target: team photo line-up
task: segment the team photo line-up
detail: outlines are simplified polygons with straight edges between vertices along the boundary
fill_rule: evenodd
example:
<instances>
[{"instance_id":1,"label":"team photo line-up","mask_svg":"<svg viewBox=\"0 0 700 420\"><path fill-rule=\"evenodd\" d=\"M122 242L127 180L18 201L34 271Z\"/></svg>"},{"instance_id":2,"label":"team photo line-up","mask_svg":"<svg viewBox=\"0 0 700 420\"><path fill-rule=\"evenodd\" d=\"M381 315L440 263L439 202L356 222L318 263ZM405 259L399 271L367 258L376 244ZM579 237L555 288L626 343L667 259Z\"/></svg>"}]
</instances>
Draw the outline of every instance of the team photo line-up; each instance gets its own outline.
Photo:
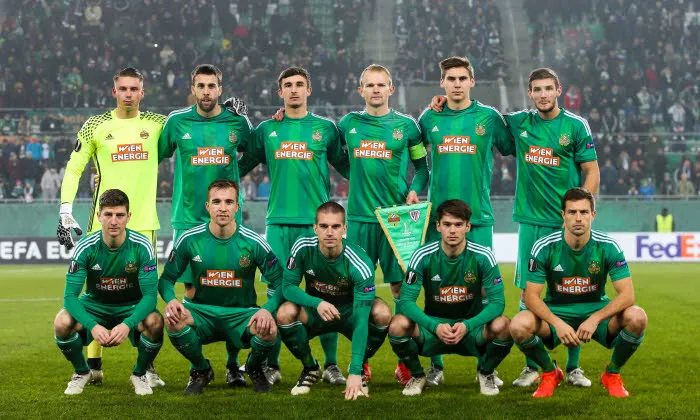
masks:
<instances>
[{"instance_id":1,"label":"team photo line-up","mask_svg":"<svg viewBox=\"0 0 700 420\"><path fill-rule=\"evenodd\" d=\"M337 123L306 111L312 88L307 70L290 66L278 77L278 93L285 107L254 129L246 115L246 105L233 97L221 104L222 74L214 65L198 65L190 74L195 105L163 115L138 110L144 95L143 76L132 66L114 74L112 93L118 105L112 111L89 118L80 130L63 179L57 236L62 245L74 251L66 279L64 305L53 323L56 343L75 371L64 393L80 394L88 383L103 383L102 347L116 346L128 338L139 351L130 380L138 396L164 385L153 364L166 335L191 366L185 394L200 394L215 375L201 347L216 340L227 343L226 382L233 387L246 386L245 372L257 392L269 392L281 379L279 359L282 342L304 366L291 395L307 394L319 380L345 386L345 399L369 396L367 384L372 376L369 360L387 338L399 361L394 374L407 396L420 395L426 386L439 386L444 380L443 353L475 357L481 394L496 395L503 384L495 369L515 344L524 354L525 366L513 386L538 386L533 397L548 397L564 379L572 386L591 387L579 364L580 343L594 339L614 351L599 381L613 397L628 397L619 371L643 340L647 317L634 302L634 290L623 251L612 237L591 229L600 177L594 142L586 120L558 106L562 88L555 72L545 67L530 72L527 92L536 109L504 114L469 97L475 81L472 63L460 56L440 61L442 96L436 96L417 121L389 107L394 88L388 68L373 63L362 72L358 92L366 102L364 110L347 114ZM514 220L520 224L515 284L520 290L520 311L510 320L504 316L504 285L492 250L494 221L490 198L493 147L517 160ZM433 207L425 240L402 269L374 212L377 207L419 203L418 193L426 187ZM172 210L174 247L159 279L154 249L155 234L159 227L156 204L158 162L176 156ZM239 180L261 163L267 165L271 186L264 238L242 224ZM71 211L82 170L91 159L97 170L95 198L86 234L75 244L71 230L83 234ZM350 182L347 209L329 200L329 163ZM337 360L338 332L352 341L351 361L345 378ZM379 264L393 296L393 308L375 295L374 272ZM568 347L566 375L546 353L560 343ZM259 308L254 283L257 268L267 288L267 302ZM323 366L312 355L308 340L318 335L324 355ZM611 300L604 292L608 274L617 293ZM174 283L184 283L184 298L176 298ZM417 356L430 356L430 367L425 372ZM166 303L164 316L156 308L158 293ZM416 172L410 184L407 179L409 159ZM252 349L242 365L238 351ZM426 297L422 308L416 302L422 289Z\"/></svg>"}]
</instances>

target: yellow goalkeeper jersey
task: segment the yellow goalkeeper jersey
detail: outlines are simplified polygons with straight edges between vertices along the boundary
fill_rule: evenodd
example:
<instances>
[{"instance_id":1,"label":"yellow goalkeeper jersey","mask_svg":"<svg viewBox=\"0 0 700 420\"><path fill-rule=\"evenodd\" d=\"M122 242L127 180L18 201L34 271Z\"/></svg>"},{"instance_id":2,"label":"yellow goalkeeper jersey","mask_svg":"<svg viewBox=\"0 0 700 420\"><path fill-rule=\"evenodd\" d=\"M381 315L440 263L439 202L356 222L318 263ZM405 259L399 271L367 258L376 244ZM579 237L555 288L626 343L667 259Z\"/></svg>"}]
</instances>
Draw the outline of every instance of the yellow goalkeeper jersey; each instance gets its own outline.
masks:
<instances>
[{"instance_id":1,"label":"yellow goalkeeper jersey","mask_svg":"<svg viewBox=\"0 0 700 420\"><path fill-rule=\"evenodd\" d=\"M139 112L137 117L126 119L117 118L115 109L107 113L90 117L78 132L76 144L67 164L61 190L61 203L72 203L75 197L81 175L87 162L92 158L100 178L99 184L95 192L91 214L87 229L88 233L102 229L97 217L99 195L109 189L119 189L125 192L129 198L131 217L128 227L135 231L158 230L159 224L156 209L158 158L158 142L166 117L152 112Z\"/></svg>"}]
</instances>

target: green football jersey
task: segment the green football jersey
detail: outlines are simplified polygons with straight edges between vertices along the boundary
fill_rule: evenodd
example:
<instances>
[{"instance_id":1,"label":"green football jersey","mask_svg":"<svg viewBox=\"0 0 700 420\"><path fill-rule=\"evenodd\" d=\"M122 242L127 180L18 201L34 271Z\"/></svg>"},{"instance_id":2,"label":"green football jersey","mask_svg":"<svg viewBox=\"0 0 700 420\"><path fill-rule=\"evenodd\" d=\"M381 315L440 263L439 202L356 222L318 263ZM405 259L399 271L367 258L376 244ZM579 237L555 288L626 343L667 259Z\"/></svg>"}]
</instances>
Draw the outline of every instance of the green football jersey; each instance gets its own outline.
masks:
<instances>
[{"instance_id":1,"label":"green football jersey","mask_svg":"<svg viewBox=\"0 0 700 420\"><path fill-rule=\"evenodd\" d=\"M327 259L321 252L317 236L301 236L293 245L284 275L285 298L301 305L315 307L324 300L336 306L351 304L356 300L374 300L375 292L373 263L362 248L343 239L343 251L339 257L334 260ZM306 296L300 301L287 293L289 289L298 290L303 276L306 283Z\"/></svg>"},{"instance_id":2,"label":"green football jersey","mask_svg":"<svg viewBox=\"0 0 700 420\"><path fill-rule=\"evenodd\" d=\"M350 179L347 210L347 220L375 223L379 223L374 213L376 208L404 204L409 190L407 176L409 160L415 160L426 156L426 152L421 140L420 130L415 120L411 117L392 110L388 114L380 117L373 116L364 111L349 113L339 121L338 128L343 136L347 145L350 167Z\"/></svg>"},{"instance_id":3,"label":"green football jersey","mask_svg":"<svg viewBox=\"0 0 700 420\"><path fill-rule=\"evenodd\" d=\"M66 290L64 300L64 306L73 317L90 331L97 323L84 311L77 298L85 284L84 298L105 305L136 305L134 314L124 321L132 329L151 312L155 310L157 295L157 265L155 252L149 239L135 231L127 228L125 241L117 250L111 250L104 242L101 229L84 237L77 243L66 278Z\"/></svg>"},{"instance_id":4,"label":"green football jersey","mask_svg":"<svg viewBox=\"0 0 700 420\"><path fill-rule=\"evenodd\" d=\"M473 100L470 106L463 110L452 110L445 106L442 112L435 112L427 108L419 118L424 143L430 148L432 166L430 179L429 198L432 204L431 221L437 220L437 206L448 199L460 199L468 203L472 210L471 223L476 226L490 226L495 224L490 199L493 159L492 147L496 146L502 155L513 155L515 151L514 141L507 128L505 120L496 109Z\"/></svg>"},{"instance_id":5,"label":"green football jersey","mask_svg":"<svg viewBox=\"0 0 700 420\"><path fill-rule=\"evenodd\" d=\"M482 324L493 319L482 320L477 318L483 309L481 292L483 286L489 300L489 305L500 306L499 316L503 312L505 298L501 275L493 253L489 249L468 240L465 250L455 258L448 257L441 248L441 240L424 245L415 251L409 262L406 278L402 286L400 303L401 311L412 320L434 331L437 326L437 321L428 317L437 317L458 320L476 320L471 324ZM422 287L424 291L424 310L420 309L416 303Z\"/></svg>"},{"instance_id":6,"label":"green football jersey","mask_svg":"<svg viewBox=\"0 0 700 420\"><path fill-rule=\"evenodd\" d=\"M195 303L226 307L256 307L257 295L255 288L256 269L259 269L273 288L278 285L282 278L282 266L263 237L241 224L230 238L222 239L213 236L206 223L186 231L176 242L159 281L159 290L163 299L167 302L175 298L174 285L189 265L192 275L191 281L196 291L191 301ZM271 299L263 307L273 312L278 304Z\"/></svg>"},{"instance_id":7,"label":"green football jersey","mask_svg":"<svg viewBox=\"0 0 700 420\"><path fill-rule=\"evenodd\" d=\"M608 274L613 282L631 276L623 251L617 242L611 237L601 232L592 230L589 242L579 251L575 251L570 248L564 239L564 233L563 229L536 241L532 249L527 274L527 282L546 284L546 295L544 302L554 304L564 304L597 302L609 300L605 292L605 288Z\"/></svg>"},{"instance_id":8,"label":"green football jersey","mask_svg":"<svg viewBox=\"0 0 700 420\"><path fill-rule=\"evenodd\" d=\"M211 118L204 118L196 112L197 105L170 112L163 129L159 143L159 160L171 157L177 149L172 201L172 224L175 229L188 229L210 220L205 205L207 198L207 188L210 183L218 179L227 179L239 182L239 170L237 162L237 150L245 151L252 137L253 127L246 116L241 116L224 108L220 114Z\"/></svg>"},{"instance_id":9,"label":"green football jersey","mask_svg":"<svg viewBox=\"0 0 700 420\"><path fill-rule=\"evenodd\" d=\"M568 190L582 185L581 163L597 160L594 142L587 121L583 118L561 108L560 114L552 120L543 120L536 110L525 110L505 115L509 129L516 142L516 161L517 173L514 212L513 217L514 221L543 226L560 227L563 221L561 214L561 199Z\"/></svg>"},{"instance_id":10,"label":"green football jersey","mask_svg":"<svg viewBox=\"0 0 700 420\"><path fill-rule=\"evenodd\" d=\"M254 138L248 153L242 157L239 166L242 177L260 163L267 164L271 187L267 211L267 224L313 224L315 220L315 212L318 207L329 200L330 184L328 163L332 164L342 175L347 176L347 153L336 126L331 120L309 113L305 117L296 119L285 117L282 121L268 120L263 122L255 129Z\"/></svg>"}]
</instances>

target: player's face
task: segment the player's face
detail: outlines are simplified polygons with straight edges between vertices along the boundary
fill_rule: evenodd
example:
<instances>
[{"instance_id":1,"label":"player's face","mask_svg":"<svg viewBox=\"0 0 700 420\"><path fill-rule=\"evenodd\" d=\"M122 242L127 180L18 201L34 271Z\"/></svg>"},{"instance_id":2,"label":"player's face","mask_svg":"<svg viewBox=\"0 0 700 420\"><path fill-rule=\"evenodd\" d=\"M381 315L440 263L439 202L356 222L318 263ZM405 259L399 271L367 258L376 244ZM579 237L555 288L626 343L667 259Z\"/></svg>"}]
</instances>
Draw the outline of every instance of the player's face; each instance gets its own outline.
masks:
<instances>
[{"instance_id":1,"label":"player's face","mask_svg":"<svg viewBox=\"0 0 700 420\"><path fill-rule=\"evenodd\" d=\"M283 99L285 105L294 108L298 108L306 105L308 96L311 94L311 89L308 85L306 78L300 75L294 75L281 80L281 87L278 91L278 95Z\"/></svg>"},{"instance_id":2,"label":"player's face","mask_svg":"<svg viewBox=\"0 0 700 420\"><path fill-rule=\"evenodd\" d=\"M453 216L449 214L445 214L439 221L437 225L437 229L441 234L442 238L442 242L452 247L458 247L462 245L465 240L466 234L471 229L471 223L459 218Z\"/></svg>"},{"instance_id":3,"label":"player's face","mask_svg":"<svg viewBox=\"0 0 700 420\"><path fill-rule=\"evenodd\" d=\"M113 96L117 101L117 107L124 111L131 112L139 109L140 100L144 97L143 82L136 77L122 76L115 81L112 91Z\"/></svg>"},{"instance_id":4,"label":"player's face","mask_svg":"<svg viewBox=\"0 0 700 420\"><path fill-rule=\"evenodd\" d=\"M443 78L440 82L440 87L444 88L449 101L460 102L468 98L470 89L474 87L475 81L470 75L468 70L464 67L457 67L446 70Z\"/></svg>"},{"instance_id":5,"label":"player's face","mask_svg":"<svg viewBox=\"0 0 700 420\"><path fill-rule=\"evenodd\" d=\"M211 190L209 194L209 198L206 204L206 207L212 221L222 227L226 226L234 222L235 215L239 208L237 199L238 197L237 191L233 188L220 188Z\"/></svg>"},{"instance_id":6,"label":"player's face","mask_svg":"<svg viewBox=\"0 0 700 420\"><path fill-rule=\"evenodd\" d=\"M533 80L531 83L531 87L528 91L528 94L538 110L543 113L547 113L553 110L556 105L557 107L557 98L562 94L561 85L557 89L555 79L549 78L547 79Z\"/></svg>"},{"instance_id":7,"label":"player's face","mask_svg":"<svg viewBox=\"0 0 700 420\"><path fill-rule=\"evenodd\" d=\"M317 214L317 222L313 225L314 233L318 236L320 247L327 249L335 249L342 246L342 238L347 230L343 214L339 213L332 213L325 212Z\"/></svg>"},{"instance_id":8,"label":"player's face","mask_svg":"<svg viewBox=\"0 0 700 420\"><path fill-rule=\"evenodd\" d=\"M567 201L565 210L561 212L564 220L566 230L576 236L581 236L590 231L591 224L595 216L596 212L591 210L591 206L588 200L582 199L584 200L571 201Z\"/></svg>"},{"instance_id":9,"label":"player's face","mask_svg":"<svg viewBox=\"0 0 700 420\"><path fill-rule=\"evenodd\" d=\"M216 106L218 102L218 99L222 93L222 86L220 86L216 75L211 75L199 74L195 76L193 84L191 88L192 94L196 97L197 105L203 112L208 113L212 111Z\"/></svg>"},{"instance_id":10,"label":"player's face","mask_svg":"<svg viewBox=\"0 0 700 420\"><path fill-rule=\"evenodd\" d=\"M382 107L388 103L388 98L394 93L394 86L390 84L389 76L384 71L369 71L365 73L362 83L361 81L362 86L358 88L358 92L364 99L368 107Z\"/></svg>"},{"instance_id":11,"label":"player's face","mask_svg":"<svg viewBox=\"0 0 700 420\"><path fill-rule=\"evenodd\" d=\"M117 206L115 207L105 207L101 208L98 217L99 220L102 225L102 230L103 234L114 238L119 236L124 232L129 221L131 214L127 211L125 206Z\"/></svg>"}]
</instances>

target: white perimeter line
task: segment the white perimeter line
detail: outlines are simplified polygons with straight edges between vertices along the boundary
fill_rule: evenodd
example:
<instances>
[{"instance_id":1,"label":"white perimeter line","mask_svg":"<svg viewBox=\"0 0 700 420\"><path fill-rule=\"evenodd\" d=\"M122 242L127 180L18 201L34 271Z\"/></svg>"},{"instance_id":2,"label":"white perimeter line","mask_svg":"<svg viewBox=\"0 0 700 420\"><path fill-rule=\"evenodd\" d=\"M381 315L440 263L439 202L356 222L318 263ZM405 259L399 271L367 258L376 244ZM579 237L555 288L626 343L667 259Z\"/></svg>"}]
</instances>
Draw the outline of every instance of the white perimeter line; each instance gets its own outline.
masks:
<instances>
[{"instance_id":1,"label":"white perimeter line","mask_svg":"<svg viewBox=\"0 0 700 420\"><path fill-rule=\"evenodd\" d=\"M18 299L4 298L0 299L0 303L13 303L34 302L55 301L59 301L64 299L62 298L54 297L56 298L16 298Z\"/></svg>"},{"instance_id":2,"label":"white perimeter line","mask_svg":"<svg viewBox=\"0 0 700 420\"><path fill-rule=\"evenodd\" d=\"M2 265L0 265L0 274L11 273L21 273L42 271L57 270L61 270L55 266L49 267L23 268L25 269L8 269L6 270L2 269ZM62 268L65 265L61 265Z\"/></svg>"}]
</instances>

